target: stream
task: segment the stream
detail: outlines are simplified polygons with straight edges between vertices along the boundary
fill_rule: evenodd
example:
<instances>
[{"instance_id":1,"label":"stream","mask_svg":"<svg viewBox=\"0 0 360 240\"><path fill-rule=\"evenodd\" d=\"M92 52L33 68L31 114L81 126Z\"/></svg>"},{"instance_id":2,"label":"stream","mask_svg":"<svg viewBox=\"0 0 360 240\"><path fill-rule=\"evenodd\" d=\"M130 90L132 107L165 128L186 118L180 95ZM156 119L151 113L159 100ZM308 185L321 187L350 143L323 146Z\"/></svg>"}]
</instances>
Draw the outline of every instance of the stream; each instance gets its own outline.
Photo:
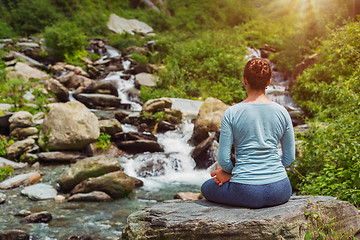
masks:
<instances>
[{"instance_id":1,"label":"stream","mask_svg":"<svg viewBox=\"0 0 360 240\"><path fill-rule=\"evenodd\" d=\"M0 190L7 195L5 204L0 205L0 232L8 230L20 229L30 234L33 239L66 239L72 236L88 235L97 236L103 239L118 239L121 235L121 231L125 227L127 216L133 212L161 201L172 199L177 192L200 192L200 185L210 177L208 170L194 170L195 163L191 156L191 152L194 147L188 143L193 131L193 124L191 120L195 117L202 102L188 100L174 99L173 108L181 110L185 113L181 124L177 126L176 130L156 135L158 141L164 148L164 153L147 153L132 155L126 155L119 158L119 162L125 168L124 172L130 176L138 178L144 182L144 187L135 189L129 197L108 202L57 202L53 200L39 201L31 201L20 193L22 187L9 190ZM269 98L293 110L297 109L286 89L288 81L283 73L274 72L272 84L267 88L266 93ZM126 91L134 87L134 75L128 80L121 79L123 71L111 73L101 81L112 81L118 87L119 95L123 103L130 103L132 111L137 112L141 110L141 105L128 98ZM42 165L37 169L43 173L40 182L57 186L57 181L62 172L70 166L67 165ZM21 223L21 217L13 216L22 210L28 210L32 212L47 211L51 212L53 219L48 223ZM140 175L138 170L150 162L158 163L162 168L150 170ZM122 124L124 132L137 131L135 127L127 124ZM107 57L116 57L119 53L109 47ZM250 49L249 57L260 57L259 51ZM16 171L17 174L31 171L30 167ZM125 60L123 68L128 69L130 63ZM97 114L105 114L98 111L93 111Z\"/></svg>"}]
</instances>

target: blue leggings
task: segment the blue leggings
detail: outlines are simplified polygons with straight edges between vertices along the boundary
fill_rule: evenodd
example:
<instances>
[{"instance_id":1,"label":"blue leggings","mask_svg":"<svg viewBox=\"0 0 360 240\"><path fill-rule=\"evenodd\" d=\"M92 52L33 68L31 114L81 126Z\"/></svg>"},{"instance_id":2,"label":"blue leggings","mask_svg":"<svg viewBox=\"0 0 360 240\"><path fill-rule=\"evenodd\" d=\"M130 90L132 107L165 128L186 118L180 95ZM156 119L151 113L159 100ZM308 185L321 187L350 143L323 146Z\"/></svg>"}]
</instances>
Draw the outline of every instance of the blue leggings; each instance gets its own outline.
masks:
<instances>
[{"instance_id":1,"label":"blue leggings","mask_svg":"<svg viewBox=\"0 0 360 240\"><path fill-rule=\"evenodd\" d=\"M229 205L241 207L252 208L258 208L269 207L279 205L287 202L292 194L292 190L290 182L287 176L285 179L272 183L260 185L254 185L231 182L224 183L221 187L211 178L202 184L201 191L204 197L209 201Z\"/></svg>"}]
</instances>

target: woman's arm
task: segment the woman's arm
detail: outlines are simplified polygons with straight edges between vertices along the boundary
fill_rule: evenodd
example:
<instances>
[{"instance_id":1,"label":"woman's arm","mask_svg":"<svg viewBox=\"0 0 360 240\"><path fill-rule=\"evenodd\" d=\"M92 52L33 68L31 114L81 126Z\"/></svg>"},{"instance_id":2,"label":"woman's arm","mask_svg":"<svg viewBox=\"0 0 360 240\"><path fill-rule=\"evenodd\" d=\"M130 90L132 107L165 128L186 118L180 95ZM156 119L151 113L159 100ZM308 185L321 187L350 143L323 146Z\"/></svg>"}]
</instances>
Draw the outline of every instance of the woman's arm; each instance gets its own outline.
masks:
<instances>
[{"instance_id":1,"label":"woman's arm","mask_svg":"<svg viewBox=\"0 0 360 240\"><path fill-rule=\"evenodd\" d=\"M231 151L233 140L233 134L231 125L230 120L230 111L231 110L227 109L224 114L222 118L222 119L219 144L218 157L218 162L221 168L227 173L231 174L231 172L233 168L233 164L231 160Z\"/></svg>"},{"instance_id":2,"label":"woman's arm","mask_svg":"<svg viewBox=\"0 0 360 240\"><path fill-rule=\"evenodd\" d=\"M282 151L283 153L281 157L282 165L283 163L284 167L288 167L295 159L295 141L294 132L290 116L288 114L287 116L287 127L285 131L285 132L280 140L282 148Z\"/></svg>"}]
</instances>

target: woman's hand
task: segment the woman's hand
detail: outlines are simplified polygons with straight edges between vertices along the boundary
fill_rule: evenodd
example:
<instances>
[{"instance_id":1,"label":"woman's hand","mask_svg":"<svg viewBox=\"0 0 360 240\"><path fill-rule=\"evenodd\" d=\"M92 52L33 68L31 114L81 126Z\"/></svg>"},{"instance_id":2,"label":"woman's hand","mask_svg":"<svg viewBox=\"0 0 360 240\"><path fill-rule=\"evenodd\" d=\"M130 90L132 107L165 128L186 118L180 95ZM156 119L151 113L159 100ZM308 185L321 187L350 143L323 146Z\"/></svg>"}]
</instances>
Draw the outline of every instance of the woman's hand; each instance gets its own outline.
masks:
<instances>
[{"instance_id":1,"label":"woman's hand","mask_svg":"<svg viewBox=\"0 0 360 240\"><path fill-rule=\"evenodd\" d=\"M220 170L213 171L211 174L211 177L213 177L212 179L220 186L221 186L226 182L230 180L233 175L234 174L230 174L226 172L222 169L218 169Z\"/></svg>"}]
</instances>

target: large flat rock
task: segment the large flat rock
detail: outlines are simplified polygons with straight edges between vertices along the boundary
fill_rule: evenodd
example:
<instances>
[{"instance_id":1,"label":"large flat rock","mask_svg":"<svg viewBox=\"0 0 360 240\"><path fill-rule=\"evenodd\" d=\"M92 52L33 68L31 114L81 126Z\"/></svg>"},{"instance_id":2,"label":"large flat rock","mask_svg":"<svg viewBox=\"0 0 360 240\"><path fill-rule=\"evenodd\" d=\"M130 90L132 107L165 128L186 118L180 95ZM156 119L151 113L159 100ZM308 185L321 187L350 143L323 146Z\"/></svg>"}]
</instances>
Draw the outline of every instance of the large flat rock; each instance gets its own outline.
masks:
<instances>
[{"instance_id":1,"label":"large flat rock","mask_svg":"<svg viewBox=\"0 0 360 240\"><path fill-rule=\"evenodd\" d=\"M346 231L351 229L359 229L360 223L358 210L348 202L340 201L333 197L315 196L296 196L291 198L289 202L285 204L269 208L255 209L239 208L211 203L206 200L188 201L169 201L149 207L134 213L128 217L128 223L123 232L122 239L180 239L184 240L189 239L209 239L216 240L225 239L230 240L235 239L240 240L257 239L261 240L270 239L304 239L305 229L311 229L311 216L305 216L305 212L316 212L326 219L331 219L335 230ZM301 225L301 236L299 230Z\"/></svg>"}]
</instances>

